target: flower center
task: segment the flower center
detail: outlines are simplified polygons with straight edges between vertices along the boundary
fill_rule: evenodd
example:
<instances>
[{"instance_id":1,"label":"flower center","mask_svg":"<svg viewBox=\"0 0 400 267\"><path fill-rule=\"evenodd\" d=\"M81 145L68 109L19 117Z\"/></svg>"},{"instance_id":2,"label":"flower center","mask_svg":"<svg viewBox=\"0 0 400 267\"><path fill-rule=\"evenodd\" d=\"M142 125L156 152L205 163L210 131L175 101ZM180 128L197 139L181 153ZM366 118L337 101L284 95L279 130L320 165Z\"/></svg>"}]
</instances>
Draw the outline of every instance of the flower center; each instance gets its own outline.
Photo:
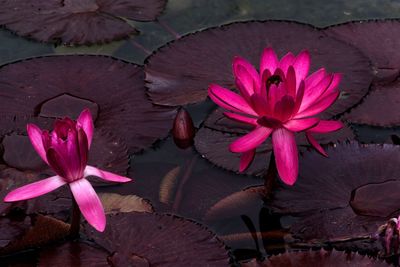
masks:
<instances>
[{"instance_id":1,"label":"flower center","mask_svg":"<svg viewBox=\"0 0 400 267\"><path fill-rule=\"evenodd\" d=\"M271 85L274 84L278 86L282 80L280 76L278 75L273 75L269 77L266 82L267 88Z\"/></svg>"}]
</instances>

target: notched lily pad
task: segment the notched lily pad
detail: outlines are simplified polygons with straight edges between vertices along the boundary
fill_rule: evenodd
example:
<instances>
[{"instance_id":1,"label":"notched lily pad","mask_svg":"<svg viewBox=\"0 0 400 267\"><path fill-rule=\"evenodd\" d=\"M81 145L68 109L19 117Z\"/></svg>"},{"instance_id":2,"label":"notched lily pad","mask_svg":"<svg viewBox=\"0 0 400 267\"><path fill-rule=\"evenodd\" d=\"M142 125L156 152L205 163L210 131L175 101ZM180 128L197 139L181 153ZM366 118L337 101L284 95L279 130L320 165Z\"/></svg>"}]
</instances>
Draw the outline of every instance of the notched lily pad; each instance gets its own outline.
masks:
<instances>
[{"instance_id":1,"label":"notched lily pad","mask_svg":"<svg viewBox=\"0 0 400 267\"><path fill-rule=\"evenodd\" d=\"M215 266L229 266L229 257L223 243L217 239L215 235L207 229L199 224L193 222L176 216L151 213L123 213L107 216L107 225L104 233L93 231L86 223L84 228L87 235L113 255L108 259L113 265L122 266L147 266L151 265L174 266L178 263L183 266L195 265L202 266L210 265Z\"/></svg>"},{"instance_id":2,"label":"notched lily pad","mask_svg":"<svg viewBox=\"0 0 400 267\"><path fill-rule=\"evenodd\" d=\"M97 248L88 244L81 242L73 242L71 241L64 244L44 248L40 253L38 267L52 267L56 266L75 267L85 266L90 267L110 267L107 261L108 253L101 248Z\"/></svg>"},{"instance_id":3,"label":"notched lily pad","mask_svg":"<svg viewBox=\"0 0 400 267\"><path fill-rule=\"evenodd\" d=\"M242 264L243 267L298 267L307 266L330 267L379 267L390 266L386 262L355 253L349 253L333 250L331 251L322 250L318 251L290 252L272 256L262 262L259 262L255 260Z\"/></svg>"},{"instance_id":4,"label":"notched lily pad","mask_svg":"<svg viewBox=\"0 0 400 267\"><path fill-rule=\"evenodd\" d=\"M387 85L377 84L372 87L372 90L369 95L365 98L361 104L353 109L343 117L350 122L354 123L385 127L393 127L400 126L400 119L398 115L400 112L400 81L396 81Z\"/></svg>"},{"instance_id":5,"label":"notched lily pad","mask_svg":"<svg viewBox=\"0 0 400 267\"><path fill-rule=\"evenodd\" d=\"M52 119L67 116L74 117L81 112L83 107L90 107L96 118L95 122L96 130L102 130L110 133L119 138L126 143L130 152L136 152L148 147L158 139L166 136L171 127L176 111L175 109L155 106L148 100L144 87L144 75L142 67L104 56L55 56L30 59L3 66L0 70L0 101L5 104L0 107L1 118L0 123L4 133L13 129L9 128L25 129L27 120L32 122L48 120L47 125L51 125Z\"/></svg>"},{"instance_id":6,"label":"notched lily pad","mask_svg":"<svg viewBox=\"0 0 400 267\"><path fill-rule=\"evenodd\" d=\"M328 35L353 45L358 48L367 56L371 59L373 65L375 77L374 81L387 83L395 80L400 75L400 55L398 52L398 48L400 45L400 39L399 35L400 27L400 20L371 20L367 21L362 21L350 22L329 27L323 31Z\"/></svg>"},{"instance_id":7,"label":"notched lily pad","mask_svg":"<svg viewBox=\"0 0 400 267\"><path fill-rule=\"evenodd\" d=\"M214 164L225 169L237 172L239 171L240 153L233 153L229 151L229 145L235 140L252 129L248 125L226 118L223 114L223 110L219 108L210 114L204 123L203 127L196 133L195 140L195 146L198 152ZM268 167L270 156L272 150L271 137L258 148L253 162L244 173L259 176L264 175ZM321 145L327 145L341 141L352 140L354 137L353 131L346 125L340 130L335 132L324 134L315 134L314 136ZM296 135L296 143L301 146L303 151L310 146L303 132Z\"/></svg>"},{"instance_id":8,"label":"notched lily pad","mask_svg":"<svg viewBox=\"0 0 400 267\"><path fill-rule=\"evenodd\" d=\"M357 103L367 92L372 78L369 60L356 48L328 36L322 31L308 25L298 23L281 21L255 21L234 23L190 34L161 48L148 59L145 68L147 85L151 99L154 103L171 106L200 102L206 99L208 84L215 83L228 88L234 88L234 82L231 68L233 56L242 56L258 67L259 59L264 48L271 45L280 57L289 52L298 53L304 49L309 49L312 59L312 72L324 66L330 72L342 72L344 77L340 87L346 97L342 97L329 109L328 114L333 115L341 113Z\"/></svg>"},{"instance_id":9,"label":"notched lily pad","mask_svg":"<svg viewBox=\"0 0 400 267\"><path fill-rule=\"evenodd\" d=\"M360 238L374 246L369 238L377 231L378 226L383 224L391 217L397 217L399 211L398 200L398 192L400 172L400 167L398 163L400 159L400 147L392 145L362 145L354 143L343 143L328 149L329 158L322 158L314 152L307 153L300 159L300 173L297 183L291 187L283 186L275 192L274 197L268 204L276 212L298 216L299 218L291 227L291 231L294 236L303 240L318 240L318 242L340 243L351 242ZM351 247L361 249L358 245ZM363 243L361 250L365 248Z\"/></svg>"},{"instance_id":10,"label":"notched lily pad","mask_svg":"<svg viewBox=\"0 0 400 267\"><path fill-rule=\"evenodd\" d=\"M125 38L132 34L138 33L138 31L128 23L127 19L141 21L151 21L156 19L159 14L163 11L166 1L164 0L119 0L115 1L109 0L104 1L86 0L24 1L26 0L8 1L6 0L1 2L0 11L0 24L19 35L40 41L47 42L60 42L64 44L78 45L87 44L95 44L104 43Z\"/></svg>"}]
</instances>

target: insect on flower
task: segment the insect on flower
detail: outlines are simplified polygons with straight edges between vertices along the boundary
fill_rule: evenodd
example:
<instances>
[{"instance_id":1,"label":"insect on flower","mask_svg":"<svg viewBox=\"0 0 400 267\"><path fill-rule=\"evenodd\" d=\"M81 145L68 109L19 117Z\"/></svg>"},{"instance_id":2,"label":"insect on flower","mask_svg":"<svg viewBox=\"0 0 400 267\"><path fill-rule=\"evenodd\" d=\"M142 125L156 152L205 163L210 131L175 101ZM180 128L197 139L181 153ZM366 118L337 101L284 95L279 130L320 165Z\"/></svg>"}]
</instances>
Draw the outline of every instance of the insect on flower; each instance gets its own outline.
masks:
<instances>
[{"instance_id":1,"label":"insect on flower","mask_svg":"<svg viewBox=\"0 0 400 267\"><path fill-rule=\"evenodd\" d=\"M322 154L328 156L312 135L314 133L326 133L338 130L343 126L341 122L330 120L322 120L315 116L331 106L339 96L338 85L341 79L341 75L336 73L330 75L323 67L307 77L311 62L309 53L305 50L295 57L292 53L287 53L280 61L272 48L266 48L261 57L259 72L247 61L239 57L235 57L233 61L233 71L236 86L240 93L239 94L215 84L211 84L208 89L208 95L216 104L229 111L224 113L225 117L251 125L255 128L249 133L239 138L229 145L230 151L236 153L242 153L239 170L244 171L251 163L254 157L256 149L261 144L271 135L275 160L280 178L287 184L294 185L298 175L298 152L295 140L295 133L305 131L309 143Z\"/></svg>"}]
</instances>

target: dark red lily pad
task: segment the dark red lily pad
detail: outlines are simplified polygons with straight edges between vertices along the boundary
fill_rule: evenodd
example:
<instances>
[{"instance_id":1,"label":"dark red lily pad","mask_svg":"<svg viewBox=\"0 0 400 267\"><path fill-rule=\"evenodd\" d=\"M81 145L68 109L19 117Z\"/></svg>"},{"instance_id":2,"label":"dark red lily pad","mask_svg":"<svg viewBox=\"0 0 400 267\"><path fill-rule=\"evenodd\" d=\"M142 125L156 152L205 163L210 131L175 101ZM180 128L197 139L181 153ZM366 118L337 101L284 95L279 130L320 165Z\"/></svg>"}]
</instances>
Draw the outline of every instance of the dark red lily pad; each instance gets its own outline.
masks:
<instances>
[{"instance_id":1,"label":"dark red lily pad","mask_svg":"<svg viewBox=\"0 0 400 267\"><path fill-rule=\"evenodd\" d=\"M19 35L40 41L47 42L60 42L64 44L77 44L75 45L102 43L108 42L125 38L132 34L139 32L127 22L126 19L140 21L151 21L156 19L159 14L163 11L166 1L164 0L145 0L111 1L79 0L31 1L19 0L17 1L3 1L0 8L0 24Z\"/></svg>"},{"instance_id":2,"label":"dark red lily pad","mask_svg":"<svg viewBox=\"0 0 400 267\"><path fill-rule=\"evenodd\" d=\"M195 146L199 153L214 164L225 169L238 172L239 170L240 153L233 153L229 151L229 144L244 134L249 132L252 128L245 124L234 121L225 117L222 113L223 109L216 109L206 120L202 128L196 133L195 140ZM266 142L257 149L255 159L248 169L243 173L259 176L264 175L268 167L270 155L272 148L270 137ZM325 145L338 142L339 141L352 140L354 135L351 129L347 125L342 129L335 132L324 134L315 134L314 136L320 144ZM309 145L303 133L296 134L296 143L301 146L303 151Z\"/></svg>"},{"instance_id":3,"label":"dark red lily pad","mask_svg":"<svg viewBox=\"0 0 400 267\"><path fill-rule=\"evenodd\" d=\"M148 99L144 87L144 74L141 67L108 57L102 56L53 56L26 60L4 66L0 69L0 100L3 104L0 108L0 123L4 133L13 129L9 128L24 129L27 121L47 120L49 126L54 118L69 116L76 118L84 106L91 108L94 113L96 129L106 131L119 138L126 143L130 152L136 152L148 147L158 139L166 136L171 127L176 111L175 109L154 106Z\"/></svg>"},{"instance_id":4,"label":"dark red lily pad","mask_svg":"<svg viewBox=\"0 0 400 267\"><path fill-rule=\"evenodd\" d=\"M243 267L300 267L307 266L330 267L380 267L389 266L389 264L383 261L374 259L367 256L356 253L348 253L334 250L330 251L322 250L317 251L288 252L281 254L272 256L262 262L259 262L255 260L242 264Z\"/></svg>"},{"instance_id":5,"label":"dark red lily pad","mask_svg":"<svg viewBox=\"0 0 400 267\"><path fill-rule=\"evenodd\" d=\"M391 217L397 217L400 209L398 193L400 170L398 163L400 159L400 147L392 145L360 145L354 142L340 144L328 149L329 158L322 158L314 152L307 153L300 159L300 172L298 180L294 186L288 187L284 185L274 193L274 197L269 203L270 207L280 213L297 215L300 219L292 224L291 231L294 236L303 240L315 240L347 248L368 249L368 246L377 248L369 238L377 231L378 226L383 224ZM361 242L354 244L359 238ZM351 244L346 247L346 242Z\"/></svg>"},{"instance_id":6,"label":"dark red lily pad","mask_svg":"<svg viewBox=\"0 0 400 267\"><path fill-rule=\"evenodd\" d=\"M400 74L400 54L397 49L400 45L400 39L399 35L400 27L400 20L371 20L369 21L360 21L341 24L329 27L323 31L330 36L341 40L344 42L351 44L358 48L371 59L374 68L375 82L390 82L395 80Z\"/></svg>"},{"instance_id":7,"label":"dark red lily pad","mask_svg":"<svg viewBox=\"0 0 400 267\"><path fill-rule=\"evenodd\" d=\"M397 34L400 30L400 20L372 20L370 21L352 22L330 27L325 30L326 34L358 47L366 55L370 58L373 64L375 79L371 92L360 105L353 109L344 118L353 123L366 124L375 126L392 127L400 125L400 121L397 115L400 111L399 106L400 101L399 94L399 82L396 81L400 74L400 55L397 48L400 44L400 39Z\"/></svg>"},{"instance_id":8,"label":"dark red lily pad","mask_svg":"<svg viewBox=\"0 0 400 267\"><path fill-rule=\"evenodd\" d=\"M190 34L161 48L148 59L145 67L147 86L149 90L149 94L154 103L173 106L199 102L207 99L207 86L213 82L229 88L234 88L234 80L231 69L233 57L239 55L257 66L263 49L268 46L272 46L277 52L280 57L290 51L297 53L304 49L308 49L312 57L312 71L325 66L329 72L340 72L344 74L344 78L341 84L342 95L326 114L333 115L341 113L357 103L367 93L372 77L369 61L358 49L328 36L323 32L311 26L299 23L280 21L271 21L259 22L239 22L205 30L194 34Z\"/></svg>"},{"instance_id":9,"label":"dark red lily pad","mask_svg":"<svg viewBox=\"0 0 400 267\"><path fill-rule=\"evenodd\" d=\"M354 123L385 127L391 127L400 126L400 119L398 115L400 112L400 82L397 81L387 85L374 85L370 93L363 101L360 105L351 110L350 114L345 114L344 118L350 122Z\"/></svg>"},{"instance_id":10,"label":"dark red lily pad","mask_svg":"<svg viewBox=\"0 0 400 267\"><path fill-rule=\"evenodd\" d=\"M104 233L100 233L92 229L85 223L84 232L98 244L103 247L112 255L109 260L113 265L120 266L148 266L152 265L173 266L180 265L185 266L189 266L194 264L200 266L229 266L229 257L224 245L216 236L205 227L193 222L180 217L169 215L164 215L153 213L125 213L107 216L107 225Z\"/></svg>"},{"instance_id":11,"label":"dark red lily pad","mask_svg":"<svg viewBox=\"0 0 400 267\"><path fill-rule=\"evenodd\" d=\"M85 266L90 267L110 267L107 261L108 253L100 248L96 248L85 243L79 242L69 242L56 246L46 247L40 252L39 259L38 267L52 267L56 266L75 267Z\"/></svg>"}]
</instances>

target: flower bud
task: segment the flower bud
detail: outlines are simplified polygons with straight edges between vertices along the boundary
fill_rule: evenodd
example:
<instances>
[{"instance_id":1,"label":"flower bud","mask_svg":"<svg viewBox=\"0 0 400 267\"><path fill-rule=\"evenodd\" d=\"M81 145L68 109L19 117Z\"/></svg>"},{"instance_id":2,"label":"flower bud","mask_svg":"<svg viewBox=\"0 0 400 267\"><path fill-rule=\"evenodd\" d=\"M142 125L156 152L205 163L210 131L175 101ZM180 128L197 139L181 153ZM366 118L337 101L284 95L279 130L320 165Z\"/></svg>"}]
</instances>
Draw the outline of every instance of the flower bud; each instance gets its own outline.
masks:
<instances>
[{"instance_id":1,"label":"flower bud","mask_svg":"<svg viewBox=\"0 0 400 267\"><path fill-rule=\"evenodd\" d=\"M191 117L189 113L183 108L181 108L177 114L174 120L172 132L173 138L176 145L180 148L185 149L189 147L193 144L193 140L195 135L195 128Z\"/></svg>"}]
</instances>

